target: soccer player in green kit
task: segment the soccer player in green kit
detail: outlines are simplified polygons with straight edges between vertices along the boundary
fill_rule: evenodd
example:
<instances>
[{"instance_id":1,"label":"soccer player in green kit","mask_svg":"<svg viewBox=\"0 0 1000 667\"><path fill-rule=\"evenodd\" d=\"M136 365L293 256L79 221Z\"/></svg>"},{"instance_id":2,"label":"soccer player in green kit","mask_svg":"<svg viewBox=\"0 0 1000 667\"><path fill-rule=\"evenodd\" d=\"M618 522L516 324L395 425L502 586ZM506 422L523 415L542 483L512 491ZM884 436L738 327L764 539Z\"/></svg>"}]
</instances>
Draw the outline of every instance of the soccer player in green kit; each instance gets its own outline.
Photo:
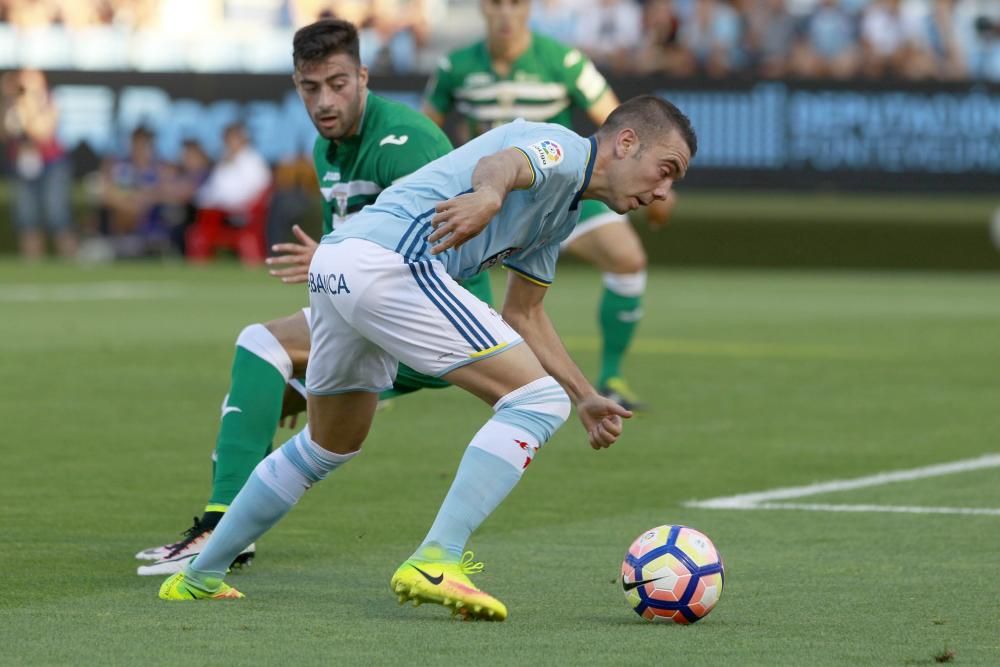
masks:
<instances>
[{"instance_id":1,"label":"soccer player in green kit","mask_svg":"<svg viewBox=\"0 0 1000 667\"><path fill-rule=\"evenodd\" d=\"M367 69L360 63L357 31L351 23L339 20L323 20L303 28L295 34L293 52L295 85L319 134L315 143L313 156L324 203L324 235L375 199L382 190L453 149L445 134L422 113L367 92ZM201 518L197 518L180 541L138 552L136 558L155 562L138 568L139 575L160 575L178 572L196 556L256 465L268 454L280 419L301 410L305 402L292 387L304 375L310 348L308 317L302 309L286 318L246 326L237 338L230 389L222 406L222 416L214 456L215 461L211 496ZM317 243L296 226L297 243L279 244L275 250L288 254L268 260L273 265L286 265L270 272L288 283L304 283ZM428 387L447 387L447 383L400 366L393 389L383 394L390 397ZM488 304L491 300L489 280L485 272L464 282L464 287ZM235 559L242 564L256 554L252 544Z\"/></svg>"},{"instance_id":2,"label":"soccer player in green kit","mask_svg":"<svg viewBox=\"0 0 1000 667\"><path fill-rule=\"evenodd\" d=\"M530 121L558 123L570 128L572 107L583 109L598 127L620 102L594 64L579 50L529 30L530 0L479 0L486 25L486 39L452 52L442 60L427 87L423 111L441 127L452 109L466 120L466 130L472 137L520 117ZM602 394L635 411L643 407L622 377L621 364L642 315L641 300L646 285L646 257L641 242L628 220L596 200L582 201L579 224L561 248L602 270L604 287L599 312L602 341L601 368L597 386ZM674 201L672 193L666 201L655 202L649 209L647 219L653 224L664 224Z\"/></svg>"}]
</instances>

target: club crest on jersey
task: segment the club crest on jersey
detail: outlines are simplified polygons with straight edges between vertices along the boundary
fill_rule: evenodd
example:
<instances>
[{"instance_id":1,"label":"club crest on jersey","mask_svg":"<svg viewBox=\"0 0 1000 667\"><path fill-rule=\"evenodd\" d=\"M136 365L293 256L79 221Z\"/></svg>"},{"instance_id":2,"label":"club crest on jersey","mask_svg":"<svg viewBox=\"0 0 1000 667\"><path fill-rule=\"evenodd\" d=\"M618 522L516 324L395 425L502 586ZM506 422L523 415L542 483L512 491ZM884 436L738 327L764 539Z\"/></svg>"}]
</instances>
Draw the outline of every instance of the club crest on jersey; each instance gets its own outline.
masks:
<instances>
[{"instance_id":1,"label":"club crest on jersey","mask_svg":"<svg viewBox=\"0 0 1000 667\"><path fill-rule=\"evenodd\" d=\"M336 191L333 193L335 200L337 217L346 218L348 211L348 192Z\"/></svg>"},{"instance_id":2,"label":"club crest on jersey","mask_svg":"<svg viewBox=\"0 0 1000 667\"><path fill-rule=\"evenodd\" d=\"M543 140L529 146L528 150L533 152L537 156L541 169L550 168L558 164L563 160L564 154L562 147L556 142L552 140Z\"/></svg>"}]
</instances>

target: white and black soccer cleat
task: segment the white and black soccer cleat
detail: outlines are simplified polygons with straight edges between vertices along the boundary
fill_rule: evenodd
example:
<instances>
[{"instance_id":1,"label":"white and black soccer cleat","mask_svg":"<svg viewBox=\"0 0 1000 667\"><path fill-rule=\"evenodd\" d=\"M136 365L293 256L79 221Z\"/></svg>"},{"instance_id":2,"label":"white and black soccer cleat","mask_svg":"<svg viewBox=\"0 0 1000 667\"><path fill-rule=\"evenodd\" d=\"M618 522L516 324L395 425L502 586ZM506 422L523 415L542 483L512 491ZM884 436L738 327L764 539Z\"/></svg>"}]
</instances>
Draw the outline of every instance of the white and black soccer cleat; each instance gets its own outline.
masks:
<instances>
[{"instance_id":1,"label":"white and black soccer cleat","mask_svg":"<svg viewBox=\"0 0 1000 667\"><path fill-rule=\"evenodd\" d=\"M222 513L207 513L201 520L195 517L193 525L183 533L183 539L175 543L150 548L136 553L136 558L143 560L153 560L151 564L137 567L137 574L144 576L161 575L169 575L182 571L187 563L194 559L201 551L211 535ZM231 566L237 568L249 565L255 555L255 545L251 544L238 555Z\"/></svg>"}]
</instances>

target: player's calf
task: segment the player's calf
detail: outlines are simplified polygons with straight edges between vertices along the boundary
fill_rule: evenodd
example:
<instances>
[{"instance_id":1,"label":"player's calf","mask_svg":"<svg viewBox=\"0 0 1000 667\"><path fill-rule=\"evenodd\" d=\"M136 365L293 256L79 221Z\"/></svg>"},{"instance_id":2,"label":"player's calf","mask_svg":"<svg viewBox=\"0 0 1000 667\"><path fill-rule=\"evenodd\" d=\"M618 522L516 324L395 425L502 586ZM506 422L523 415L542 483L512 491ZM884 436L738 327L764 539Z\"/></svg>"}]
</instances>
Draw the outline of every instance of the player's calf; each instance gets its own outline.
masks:
<instances>
[{"instance_id":1,"label":"player's calf","mask_svg":"<svg viewBox=\"0 0 1000 667\"><path fill-rule=\"evenodd\" d=\"M505 395L493 407L496 414L480 430L469 444L450 489L431 528L420 547L394 574L390 583L391 589L403 600L441 604L467 616L501 621L508 614L503 603L477 588L466 576L471 571L463 554L467 540L516 485L540 448L566 420L570 412L570 401L565 391L552 377L545 376Z\"/></svg>"}]
</instances>

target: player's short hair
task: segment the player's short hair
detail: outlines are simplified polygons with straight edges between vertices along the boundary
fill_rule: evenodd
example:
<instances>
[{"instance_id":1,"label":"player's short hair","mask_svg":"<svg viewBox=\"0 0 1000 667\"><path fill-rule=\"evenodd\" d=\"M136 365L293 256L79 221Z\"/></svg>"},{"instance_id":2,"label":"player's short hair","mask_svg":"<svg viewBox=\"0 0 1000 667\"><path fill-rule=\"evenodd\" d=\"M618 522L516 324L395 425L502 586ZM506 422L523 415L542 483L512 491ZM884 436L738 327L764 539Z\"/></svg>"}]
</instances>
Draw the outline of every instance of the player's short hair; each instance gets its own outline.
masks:
<instances>
[{"instance_id":1,"label":"player's short hair","mask_svg":"<svg viewBox=\"0 0 1000 667\"><path fill-rule=\"evenodd\" d=\"M344 53L349 56L360 66L359 41L357 30L352 23L339 19L322 19L299 29L295 34L293 40L293 66L298 70L303 63L321 61L332 55Z\"/></svg>"},{"instance_id":2,"label":"player's short hair","mask_svg":"<svg viewBox=\"0 0 1000 667\"><path fill-rule=\"evenodd\" d=\"M687 145L693 159L697 150L697 137L688 117L669 101L653 95L640 95L621 103L607 118L598 132L610 137L626 127L635 130L641 143L646 138L664 134L671 129L676 129Z\"/></svg>"}]
</instances>

